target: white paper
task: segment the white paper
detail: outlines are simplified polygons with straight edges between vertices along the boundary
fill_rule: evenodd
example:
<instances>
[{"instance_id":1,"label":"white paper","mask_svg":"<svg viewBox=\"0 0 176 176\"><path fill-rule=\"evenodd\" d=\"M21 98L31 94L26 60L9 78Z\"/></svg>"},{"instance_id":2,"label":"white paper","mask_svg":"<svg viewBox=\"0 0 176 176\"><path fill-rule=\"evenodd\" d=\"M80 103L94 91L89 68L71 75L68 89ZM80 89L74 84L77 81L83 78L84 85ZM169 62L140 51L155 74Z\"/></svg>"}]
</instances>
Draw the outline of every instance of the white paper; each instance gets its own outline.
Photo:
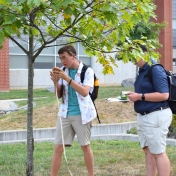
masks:
<instances>
[{"instance_id":1,"label":"white paper","mask_svg":"<svg viewBox=\"0 0 176 176\"><path fill-rule=\"evenodd\" d=\"M129 99L125 100L121 100L120 95L119 97L113 98L106 98L107 101L114 102L129 102Z\"/></svg>"}]
</instances>

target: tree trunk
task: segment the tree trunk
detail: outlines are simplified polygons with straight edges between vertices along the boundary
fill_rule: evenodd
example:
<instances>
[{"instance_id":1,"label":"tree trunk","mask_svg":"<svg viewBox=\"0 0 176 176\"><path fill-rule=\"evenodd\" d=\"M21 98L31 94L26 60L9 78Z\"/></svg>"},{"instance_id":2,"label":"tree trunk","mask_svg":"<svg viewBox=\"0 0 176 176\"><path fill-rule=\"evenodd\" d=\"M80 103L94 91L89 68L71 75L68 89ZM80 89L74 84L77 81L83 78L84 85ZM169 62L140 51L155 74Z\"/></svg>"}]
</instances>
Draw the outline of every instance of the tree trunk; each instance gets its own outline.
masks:
<instances>
[{"instance_id":1,"label":"tree trunk","mask_svg":"<svg viewBox=\"0 0 176 176\"><path fill-rule=\"evenodd\" d=\"M34 36L30 35L29 40L29 46L28 63L28 104L27 121L27 153L26 170L26 176L33 176L34 174L33 157L34 145L33 128L33 85L34 69L33 52L33 37Z\"/></svg>"}]
</instances>

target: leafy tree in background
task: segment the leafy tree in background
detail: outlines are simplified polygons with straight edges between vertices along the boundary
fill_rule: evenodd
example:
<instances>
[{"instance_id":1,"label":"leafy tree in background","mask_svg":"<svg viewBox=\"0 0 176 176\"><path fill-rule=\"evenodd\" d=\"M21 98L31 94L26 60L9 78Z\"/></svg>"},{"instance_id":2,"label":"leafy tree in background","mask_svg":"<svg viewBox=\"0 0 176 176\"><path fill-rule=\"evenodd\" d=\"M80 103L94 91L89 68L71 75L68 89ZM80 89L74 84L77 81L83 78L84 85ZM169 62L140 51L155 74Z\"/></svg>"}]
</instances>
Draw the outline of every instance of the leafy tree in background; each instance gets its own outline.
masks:
<instances>
[{"instance_id":1,"label":"leafy tree in background","mask_svg":"<svg viewBox=\"0 0 176 176\"><path fill-rule=\"evenodd\" d=\"M133 49L133 44L136 43L137 43L138 46L138 41L141 40L152 40L158 38L160 31L160 30L166 26L166 23L157 23L150 21L147 23L143 23L143 21L140 22L134 26L132 30L130 30L130 34L126 39L124 42L118 41L117 46L123 48L124 45L127 45L126 50L133 51L131 52L125 52L117 53L115 56L115 57L117 60L121 60L125 62L125 63L129 61L129 57L130 59L133 63L136 58L135 59L133 52L137 52L134 50ZM157 47L157 48L161 47L161 46L158 42ZM149 45L149 48L153 46ZM126 55L125 57L123 56Z\"/></svg>"},{"instance_id":2,"label":"leafy tree in background","mask_svg":"<svg viewBox=\"0 0 176 176\"><path fill-rule=\"evenodd\" d=\"M134 26L132 30L130 30L130 34L128 38L123 42L119 41L117 44L118 47L122 47L123 49L123 45L126 45L126 42L128 47L125 49L131 51L132 45L140 40L144 39L151 40L159 37L160 30L166 26L166 23L155 23L151 21L150 21L147 23L140 22ZM115 57L117 60L121 60L126 63L127 61L128 63L129 59L130 57L130 61L135 62L135 54L134 56L132 52L125 53L127 52L124 52L120 55L118 52L115 56ZM136 65L136 77L138 73L138 68ZM158 42L157 48L161 47L161 46ZM126 57L123 56L126 55ZM151 47L150 45L149 47ZM132 41L134 42L131 42ZM150 61L149 62L150 64Z\"/></svg>"},{"instance_id":3,"label":"leafy tree in background","mask_svg":"<svg viewBox=\"0 0 176 176\"><path fill-rule=\"evenodd\" d=\"M35 60L44 48L55 46L54 42L57 40L58 46L80 42L89 56L93 55L97 57L97 61L104 66L103 72L104 74L113 73L112 65L116 65L116 59L108 55L109 54L118 52L124 62L128 61L132 56L138 59L141 57L148 61L150 57L156 58L160 55L155 50L158 45L158 38L153 38L149 40L145 37L138 40L132 40L129 38L131 30L140 22L147 24L150 18L155 18L154 10L156 10L152 0L83 0L19 0L0 0L0 45L1 47L5 38L9 38L17 45L21 48L28 58L28 101L27 124L27 148L26 175L30 176L34 175L33 160L34 141L33 136L33 88L34 66ZM149 48L149 51L145 56L138 45L143 44ZM117 46L117 41L121 42L122 46ZM24 46L25 43L29 46L26 50Z\"/></svg>"},{"instance_id":4,"label":"leafy tree in background","mask_svg":"<svg viewBox=\"0 0 176 176\"><path fill-rule=\"evenodd\" d=\"M140 22L134 26L133 30L130 31L130 37L132 40L141 39L142 37L143 36L148 38L146 39L153 39L158 37L160 30L161 29L165 27L167 25L163 22L164 23L156 23L154 22L150 21L147 23Z\"/></svg>"}]
</instances>

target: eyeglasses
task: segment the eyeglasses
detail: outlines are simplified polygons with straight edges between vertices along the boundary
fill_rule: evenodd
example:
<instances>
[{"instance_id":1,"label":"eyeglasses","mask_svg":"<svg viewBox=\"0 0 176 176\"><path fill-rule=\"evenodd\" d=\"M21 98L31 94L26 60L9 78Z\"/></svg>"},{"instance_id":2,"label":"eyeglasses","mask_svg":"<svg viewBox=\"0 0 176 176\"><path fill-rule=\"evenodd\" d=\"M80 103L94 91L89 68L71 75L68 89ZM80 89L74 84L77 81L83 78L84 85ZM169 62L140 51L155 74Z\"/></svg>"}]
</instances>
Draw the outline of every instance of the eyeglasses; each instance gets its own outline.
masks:
<instances>
[{"instance_id":1,"label":"eyeglasses","mask_svg":"<svg viewBox=\"0 0 176 176\"><path fill-rule=\"evenodd\" d=\"M66 50L66 52L67 52L72 56L74 55L76 55L69 50ZM62 57L58 57L62 60L67 60L69 58L64 56L61 58ZM77 56L75 56L75 57L76 57Z\"/></svg>"},{"instance_id":2,"label":"eyeglasses","mask_svg":"<svg viewBox=\"0 0 176 176\"><path fill-rule=\"evenodd\" d=\"M69 50L66 51L72 55L75 55Z\"/></svg>"}]
</instances>

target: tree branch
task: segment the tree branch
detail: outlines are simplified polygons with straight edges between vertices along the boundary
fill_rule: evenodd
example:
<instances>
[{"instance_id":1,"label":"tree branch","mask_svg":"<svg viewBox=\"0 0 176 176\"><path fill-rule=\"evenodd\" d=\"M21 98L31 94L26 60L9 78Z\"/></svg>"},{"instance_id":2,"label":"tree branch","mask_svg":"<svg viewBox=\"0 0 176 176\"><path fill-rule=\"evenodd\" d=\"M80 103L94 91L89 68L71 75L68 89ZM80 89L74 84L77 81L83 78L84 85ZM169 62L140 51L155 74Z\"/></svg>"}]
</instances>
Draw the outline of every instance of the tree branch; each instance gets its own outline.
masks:
<instances>
[{"instance_id":1,"label":"tree branch","mask_svg":"<svg viewBox=\"0 0 176 176\"><path fill-rule=\"evenodd\" d=\"M15 43L23 50L26 55L28 55L28 51L18 42L11 36L9 35L7 36Z\"/></svg>"},{"instance_id":2,"label":"tree branch","mask_svg":"<svg viewBox=\"0 0 176 176\"><path fill-rule=\"evenodd\" d=\"M44 43L46 43L46 41L43 34L41 30L37 25L33 24L33 25L39 32L41 36Z\"/></svg>"}]
</instances>

